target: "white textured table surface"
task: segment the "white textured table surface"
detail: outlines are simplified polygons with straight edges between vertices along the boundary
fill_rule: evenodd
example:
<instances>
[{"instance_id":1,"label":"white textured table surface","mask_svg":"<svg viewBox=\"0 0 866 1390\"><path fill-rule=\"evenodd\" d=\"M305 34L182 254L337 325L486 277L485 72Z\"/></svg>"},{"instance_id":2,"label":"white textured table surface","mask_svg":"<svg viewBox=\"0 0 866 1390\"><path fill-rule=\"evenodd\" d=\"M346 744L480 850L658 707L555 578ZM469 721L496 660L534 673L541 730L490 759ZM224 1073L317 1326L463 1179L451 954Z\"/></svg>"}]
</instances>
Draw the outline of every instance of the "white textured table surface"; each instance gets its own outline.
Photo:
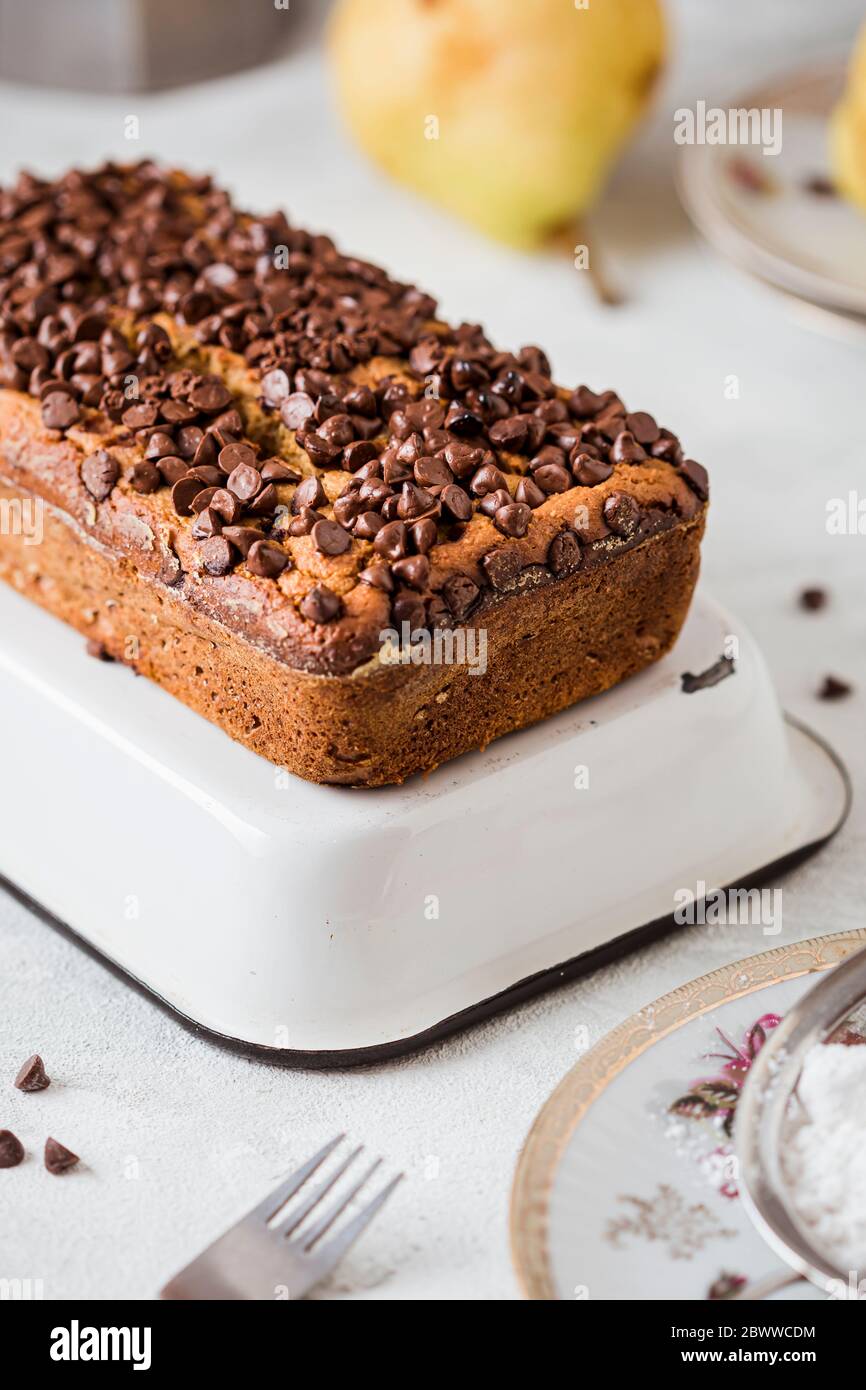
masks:
<instances>
[{"instance_id":1,"label":"white textured table surface","mask_svg":"<svg viewBox=\"0 0 866 1390\"><path fill-rule=\"evenodd\" d=\"M383 182L351 151L330 115L318 66L309 58L160 99L100 100L0 88L0 180L24 163L45 172L99 158L150 153L213 171L250 205L286 204L297 223L334 231L343 244L438 292L446 316L484 320L494 339L513 346L537 340L550 350L558 379L618 388L633 408L648 408L680 432L690 452L711 467L714 490L703 582L750 625L766 650L784 704L836 744L863 789L866 682L866 537L827 537L825 502L863 485L862 350L811 335L765 291L722 263L693 237L671 190L672 110L701 96L723 102L764 72L768 55L778 71L849 35L863 7L838 0L829 34L826 6L795 0L752 3L735 19L714 0L679 0L676 55L656 115L622 166L597 221L611 266L629 293L625 306L604 312L567 262L514 256L477 239ZM26 1164L0 1175L0 1276L42 1278L46 1297L145 1297L291 1165L341 1127L405 1169L410 1179L322 1296L495 1299L517 1295L506 1235L509 1187L520 1145L538 1108L574 1059L575 1026L585 1024L593 1041L640 1005L702 972L767 945L758 928L731 927L722 939L695 928L408 1061L365 1070L302 1074L247 1061L198 1040L4 895L0 894L0 1122L18 1133L30 1150ZM823 853L785 878L784 940L862 925L866 800L861 797L845 830ZM54 1180L43 1172L38 1152L49 1131L87 1160L74 1178ZM42 1095L22 1096L9 1085L21 1059L40 1050L55 1083ZM817 702L814 687L828 670L853 680L858 693L836 706ZM818 617L798 612L794 595L808 581L832 590L832 606ZM140 143L123 140L123 117L140 116ZM34 754L34 770L51 796L51 776ZM725 398L725 378L739 377L739 399ZM699 768L689 795L703 795Z\"/></svg>"}]
</instances>

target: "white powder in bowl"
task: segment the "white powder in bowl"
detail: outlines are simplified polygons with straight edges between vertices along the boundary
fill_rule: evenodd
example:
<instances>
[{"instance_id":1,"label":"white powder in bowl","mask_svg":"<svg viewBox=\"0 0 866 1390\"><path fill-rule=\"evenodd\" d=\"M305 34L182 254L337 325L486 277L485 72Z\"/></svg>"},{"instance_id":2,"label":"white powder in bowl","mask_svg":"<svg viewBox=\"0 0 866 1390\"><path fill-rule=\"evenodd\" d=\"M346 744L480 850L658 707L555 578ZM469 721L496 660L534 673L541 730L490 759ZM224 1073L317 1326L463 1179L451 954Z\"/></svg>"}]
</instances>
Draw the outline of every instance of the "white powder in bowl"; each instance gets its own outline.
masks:
<instances>
[{"instance_id":1,"label":"white powder in bowl","mask_svg":"<svg viewBox=\"0 0 866 1390\"><path fill-rule=\"evenodd\" d=\"M791 1125L782 1156L782 1167L793 1209L802 1224L808 1228L814 1242L841 1272L866 1275L866 1045L825 1044L816 1047L807 1055L791 1106Z\"/></svg>"}]
</instances>

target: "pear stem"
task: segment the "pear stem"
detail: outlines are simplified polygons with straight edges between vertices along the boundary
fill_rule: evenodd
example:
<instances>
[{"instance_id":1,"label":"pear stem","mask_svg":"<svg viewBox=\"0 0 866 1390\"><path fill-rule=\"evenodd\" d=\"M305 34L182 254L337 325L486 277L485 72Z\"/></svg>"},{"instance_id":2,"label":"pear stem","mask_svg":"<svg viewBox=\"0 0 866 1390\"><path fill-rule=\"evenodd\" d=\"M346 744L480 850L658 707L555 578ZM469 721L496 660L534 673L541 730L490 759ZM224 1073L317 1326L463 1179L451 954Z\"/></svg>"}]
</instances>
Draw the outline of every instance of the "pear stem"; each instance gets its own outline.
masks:
<instances>
[{"instance_id":1,"label":"pear stem","mask_svg":"<svg viewBox=\"0 0 866 1390\"><path fill-rule=\"evenodd\" d=\"M575 247L585 247L587 251L587 262L585 267L591 288L600 304L610 307L617 307L625 301L625 295L610 281L602 258L599 254L597 242L593 242L588 223L582 218L555 233L552 238L552 245L567 252L570 257L575 257Z\"/></svg>"}]
</instances>

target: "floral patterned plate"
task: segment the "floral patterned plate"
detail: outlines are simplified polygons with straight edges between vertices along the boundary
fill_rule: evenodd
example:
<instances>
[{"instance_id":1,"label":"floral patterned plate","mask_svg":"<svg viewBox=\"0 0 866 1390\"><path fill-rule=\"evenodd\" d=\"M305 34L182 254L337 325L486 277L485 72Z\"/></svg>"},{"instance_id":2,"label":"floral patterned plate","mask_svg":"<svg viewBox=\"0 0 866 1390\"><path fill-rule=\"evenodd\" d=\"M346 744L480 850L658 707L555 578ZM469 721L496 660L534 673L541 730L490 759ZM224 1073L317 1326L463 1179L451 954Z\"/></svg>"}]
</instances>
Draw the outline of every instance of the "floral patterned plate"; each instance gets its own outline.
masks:
<instances>
[{"instance_id":1,"label":"floral patterned plate","mask_svg":"<svg viewBox=\"0 0 866 1390\"><path fill-rule=\"evenodd\" d=\"M723 1298L780 1270L780 1261L755 1230L739 1199L736 1161L731 1140L740 1089L750 1066L770 1032L810 985L809 975L832 967L866 943L866 929L790 944L728 965L669 993L613 1030L575 1065L548 1100L531 1129L519 1161L512 1194L512 1246L517 1273L526 1294L533 1299L659 1299L696 1300ZM776 1297L810 1299L824 1296L808 1283L796 1283Z\"/></svg>"}]
</instances>

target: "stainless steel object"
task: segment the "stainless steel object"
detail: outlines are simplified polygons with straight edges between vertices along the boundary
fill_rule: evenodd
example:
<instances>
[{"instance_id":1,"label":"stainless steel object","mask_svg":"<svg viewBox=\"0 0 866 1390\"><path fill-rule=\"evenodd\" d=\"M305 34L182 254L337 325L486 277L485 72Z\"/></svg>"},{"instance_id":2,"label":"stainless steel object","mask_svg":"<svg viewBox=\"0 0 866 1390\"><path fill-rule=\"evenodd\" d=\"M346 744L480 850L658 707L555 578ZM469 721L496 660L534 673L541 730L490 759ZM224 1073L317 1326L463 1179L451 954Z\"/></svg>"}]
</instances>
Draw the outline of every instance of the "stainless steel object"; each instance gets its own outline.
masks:
<instances>
[{"instance_id":1,"label":"stainless steel object","mask_svg":"<svg viewBox=\"0 0 866 1390\"><path fill-rule=\"evenodd\" d=\"M362 1151L362 1145L354 1149L300 1201L291 1201L346 1136L337 1135L179 1273L160 1292L165 1300L294 1300L302 1297L329 1275L392 1194L403 1175L396 1176L322 1244L323 1239L381 1164L378 1158L353 1182L342 1186L331 1201L321 1205ZM317 1208L321 1210L314 1220L306 1221Z\"/></svg>"},{"instance_id":2,"label":"stainless steel object","mask_svg":"<svg viewBox=\"0 0 866 1390\"><path fill-rule=\"evenodd\" d=\"M850 1271L837 1268L825 1253L815 1247L808 1231L799 1223L789 1205L781 1162L784 1129L789 1120L789 1103L808 1051L826 1040L866 998L866 949L837 966L802 997L773 1032L752 1065L737 1107L735 1135L743 1202L761 1234L790 1267L836 1297L848 1296ZM745 1291L745 1297L761 1296Z\"/></svg>"},{"instance_id":3,"label":"stainless steel object","mask_svg":"<svg viewBox=\"0 0 866 1390\"><path fill-rule=\"evenodd\" d=\"M241 0L110 0L0 0L0 79L108 93L154 90L197 82L273 60L283 50L294 45L321 21L323 6L314 0L265 0L257 5Z\"/></svg>"}]
</instances>

